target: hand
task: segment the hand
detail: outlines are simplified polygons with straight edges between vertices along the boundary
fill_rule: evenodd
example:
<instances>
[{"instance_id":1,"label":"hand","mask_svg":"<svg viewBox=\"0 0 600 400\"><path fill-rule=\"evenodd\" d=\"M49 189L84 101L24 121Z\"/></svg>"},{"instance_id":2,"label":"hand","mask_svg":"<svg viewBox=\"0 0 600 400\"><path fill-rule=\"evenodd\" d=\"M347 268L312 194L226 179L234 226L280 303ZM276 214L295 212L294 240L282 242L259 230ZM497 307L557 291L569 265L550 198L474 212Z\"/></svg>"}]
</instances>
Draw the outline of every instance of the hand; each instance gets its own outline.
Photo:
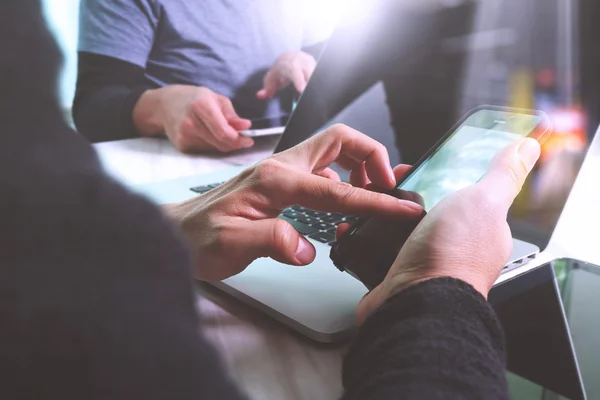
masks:
<instances>
[{"instance_id":1,"label":"hand","mask_svg":"<svg viewBox=\"0 0 600 400\"><path fill-rule=\"evenodd\" d=\"M419 224L404 245L383 283L363 298L357 309L357 318L360 323L385 301L396 293L419 282L438 277L453 277L469 283L486 298L509 258L512 250L512 237L506 218L510 207L540 155L540 145L533 139L525 139L509 146L495 157L485 177L476 184L451 195L440 202Z\"/></svg>"},{"instance_id":2,"label":"hand","mask_svg":"<svg viewBox=\"0 0 600 400\"><path fill-rule=\"evenodd\" d=\"M374 140L347 127L336 125L291 149L268 158L212 191L183 203L164 207L166 212L181 228L193 250L196 262L195 274L198 279L210 281L221 280L241 272L254 260L261 257L270 257L283 263L299 266L311 263L315 256L315 248L286 221L276 218L284 208L293 205L300 205L316 210L357 215L377 215L392 218L419 218L423 209L417 204L363 189L367 185L373 184L389 190L396 185L386 148ZM328 168L333 161L351 172L351 184L341 183L338 175Z\"/></svg>"},{"instance_id":3,"label":"hand","mask_svg":"<svg viewBox=\"0 0 600 400\"><path fill-rule=\"evenodd\" d=\"M251 128L251 121L238 117L230 100L226 97L216 93L207 88L181 85L173 85L145 92L134 108L134 121L140 130L149 134L165 133L176 148L185 153L210 150L225 152L251 147L254 143L252 139L240 135L239 132Z\"/></svg>"},{"instance_id":4,"label":"hand","mask_svg":"<svg viewBox=\"0 0 600 400\"><path fill-rule=\"evenodd\" d=\"M257 98L262 100L271 99L279 91L292 84L298 93L303 92L316 66L316 61L313 56L303 52L298 51L296 52L288 52L279 57L264 79L264 88L257 93Z\"/></svg>"}]
</instances>

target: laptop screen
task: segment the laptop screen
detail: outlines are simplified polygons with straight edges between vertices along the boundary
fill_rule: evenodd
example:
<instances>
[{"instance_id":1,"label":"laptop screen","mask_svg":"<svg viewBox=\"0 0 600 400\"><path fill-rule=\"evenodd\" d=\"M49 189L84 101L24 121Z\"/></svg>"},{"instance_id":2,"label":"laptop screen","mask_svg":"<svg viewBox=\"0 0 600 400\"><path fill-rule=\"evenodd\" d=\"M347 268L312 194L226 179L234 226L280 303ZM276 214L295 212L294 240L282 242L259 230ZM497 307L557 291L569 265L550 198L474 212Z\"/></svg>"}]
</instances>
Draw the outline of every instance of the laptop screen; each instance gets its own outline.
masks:
<instances>
[{"instance_id":1,"label":"laptop screen","mask_svg":"<svg viewBox=\"0 0 600 400\"><path fill-rule=\"evenodd\" d=\"M600 313L595 305L596 295L600 289L600 267L570 259L560 259L525 273L517 279L506 281L494 287L489 296L490 302L495 309L505 332L507 349L508 381L513 399L565 399L576 400L584 398L595 399L600 398L600 382L597 378L600 355L599 317Z\"/></svg>"},{"instance_id":2,"label":"laptop screen","mask_svg":"<svg viewBox=\"0 0 600 400\"><path fill-rule=\"evenodd\" d=\"M570 332L570 321L565 314L562 302L568 303L571 295L564 291L566 280L561 278L557 284L552 264L547 264L529 271L516 278L497 285L490 291L489 300L496 312L504 330L506 343L507 355L508 382L513 399L546 398L559 398L554 395L550 395L550 391L572 400L585 399L584 388L588 382L583 382L578 365L578 357L581 353L575 351ZM554 266L559 273L567 271L561 260ZM580 345L591 346L578 339Z\"/></svg>"},{"instance_id":3,"label":"laptop screen","mask_svg":"<svg viewBox=\"0 0 600 400\"><path fill-rule=\"evenodd\" d=\"M379 139L379 132L387 129L393 137L387 141L392 160L401 159L404 163L413 164L470 110L483 105L489 105L543 111L551 119L554 131L543 147L541 160L510 212L509 221L515 237L545 248L568 196L598 122L600 87L597 64L600 47L596 45L600 32L595 22L600 20L598 0L514 0L458 1L379 0L367 2L361 8L346 9L336 30L325 47L315 71L291 118L275 152L292 147L326 126L340 113L356 107L355 100L376 85L383 87L385 100L376 107L387 109L363 132ZM356 108L350 114L361 114ZM362 119L376 118L366 114Z\"/></svg>"}]
</instances>

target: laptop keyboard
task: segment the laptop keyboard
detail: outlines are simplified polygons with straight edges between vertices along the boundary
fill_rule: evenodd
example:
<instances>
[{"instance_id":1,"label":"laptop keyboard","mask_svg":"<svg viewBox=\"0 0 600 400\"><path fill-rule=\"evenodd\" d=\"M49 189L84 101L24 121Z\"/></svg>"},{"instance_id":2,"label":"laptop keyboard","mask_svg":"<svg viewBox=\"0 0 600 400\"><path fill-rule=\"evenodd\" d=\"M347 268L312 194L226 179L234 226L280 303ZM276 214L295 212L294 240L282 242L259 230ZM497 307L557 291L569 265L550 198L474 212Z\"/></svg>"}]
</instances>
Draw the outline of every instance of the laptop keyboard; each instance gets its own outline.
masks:
<instances>
[{"instance_id":1,"label":"laptop keyboard","mask_svg":"<svg viewBox=\"0 0 600 400\"><path fill-rule=\"evenodd\" d=\"M285 209L278 217L289 222L298 232L315 240L332 246L335 243L337 226L343 222L352 223L356 222L358 217L332 213L328 213L316 211L299 206L293 206ZM502 272L507 272L534 259L537 254L533 254L523 259L520 259L506 266ZM221 185L223 183L216 183L208 185L190 188L190 190L199 194L203 194Z\"/></svg>"},{"instance_id":2,"label":"laptop keyboard","mask_svg":"<svg viewBox=\"0 0 600 400\"><path fill-rule=\"evenodd\" d=\"M338 225L344 222L352 224L357 220L357 217L333 213L329 213L316 211L299 206L293 206L285 209L278 217L290 223L299 233L324 244L333 245L336 239L335 233ZM195 187L191 188L192 191L201 194L205 193L221 185L223 183L217 183L208 185Z\"/></svg>"}]
</instances>

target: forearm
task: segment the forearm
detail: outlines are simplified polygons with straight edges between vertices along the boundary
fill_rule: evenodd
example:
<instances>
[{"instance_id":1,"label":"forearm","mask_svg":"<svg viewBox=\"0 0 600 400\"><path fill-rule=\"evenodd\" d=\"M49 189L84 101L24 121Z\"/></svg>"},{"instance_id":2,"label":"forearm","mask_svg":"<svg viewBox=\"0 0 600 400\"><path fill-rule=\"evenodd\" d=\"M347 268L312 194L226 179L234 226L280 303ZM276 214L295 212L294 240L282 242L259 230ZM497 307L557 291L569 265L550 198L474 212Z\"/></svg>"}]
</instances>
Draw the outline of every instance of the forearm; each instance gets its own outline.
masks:
<instances>
[{"instance_id":1,"label":"forearm","mask_svg":"<svg viewBox=\"0 0 600 400\"><path fill-rule=\"evenodd\" d=\"M505 360L503 334L494 312L479 293L463 282L449 279L434 279L408 289L389 300L364 323L344 363L344 377L345 399L413 399L472 398L505 399L509 397L505 377Z\"/></svg>"},{"instance_id":2,"label":"forearm","mask_svg":"<svg viewBox=\"0 0 600 400\"><path fill-rule=\"evenodd\" d=\"M168 102L168 94L177 86L167 86L163 88L147 90L141 95L132 110L132 120L135 127L141 136L157 136L165 132L165 107Z\"/></svg>"},{"instance_id":3,"label":"forearm","mask_svg":"<svg viewBox=\"0 0 600 400\"><path fill-rule=\"evenodd\" d=\"M75 124L79 132L85 136L91 142L99 142L132 138L141 136L132 120L132 110L137 100L146 89L133 90L125 87L113 86L109 86L95 91L87 96L88 97L80 102L75 103L73 110L73 116Z\"/></svg>"},{"instance_id":4,"label":"forearm","mask_svg":"<svg viewBox=\"0 0 600 400\"><path fill-rule=\"evenodd\" d=\"M143 93L153 88L152 84L145 79L143 68L121 60L101 55L79 52L79 66L77 86L73 107L73 118L78 131L93 142L108 141L136 137L141 134L134 123L132 115L135 106Z\"/></svg>"}]
</instances>

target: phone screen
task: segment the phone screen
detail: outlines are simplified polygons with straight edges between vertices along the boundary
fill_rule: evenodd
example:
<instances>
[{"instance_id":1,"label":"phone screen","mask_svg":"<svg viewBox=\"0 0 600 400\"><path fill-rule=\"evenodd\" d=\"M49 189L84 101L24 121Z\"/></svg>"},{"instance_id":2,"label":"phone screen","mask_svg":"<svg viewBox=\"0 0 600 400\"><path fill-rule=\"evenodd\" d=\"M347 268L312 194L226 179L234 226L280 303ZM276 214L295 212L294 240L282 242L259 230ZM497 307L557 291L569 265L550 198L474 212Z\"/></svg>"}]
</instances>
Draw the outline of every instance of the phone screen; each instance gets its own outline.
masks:
<instances>
[{"instance_id":1,"label":"phone screen","mask_svg":"<svg viewBox=\"0 0 600 400\"><path fill-rule=\"evenodd\" d=\"M398 189L405 191L418 193L422 198L424 209L428 212L440 201L446 196L473 184L480 180L486 172L493 157L501 150L514 141L531 135L540 125L543 120L542 115L483 109L472 113L445 141L432 155L423 162L403 181L398 185Z\"/></svg>"}]
</instances>

